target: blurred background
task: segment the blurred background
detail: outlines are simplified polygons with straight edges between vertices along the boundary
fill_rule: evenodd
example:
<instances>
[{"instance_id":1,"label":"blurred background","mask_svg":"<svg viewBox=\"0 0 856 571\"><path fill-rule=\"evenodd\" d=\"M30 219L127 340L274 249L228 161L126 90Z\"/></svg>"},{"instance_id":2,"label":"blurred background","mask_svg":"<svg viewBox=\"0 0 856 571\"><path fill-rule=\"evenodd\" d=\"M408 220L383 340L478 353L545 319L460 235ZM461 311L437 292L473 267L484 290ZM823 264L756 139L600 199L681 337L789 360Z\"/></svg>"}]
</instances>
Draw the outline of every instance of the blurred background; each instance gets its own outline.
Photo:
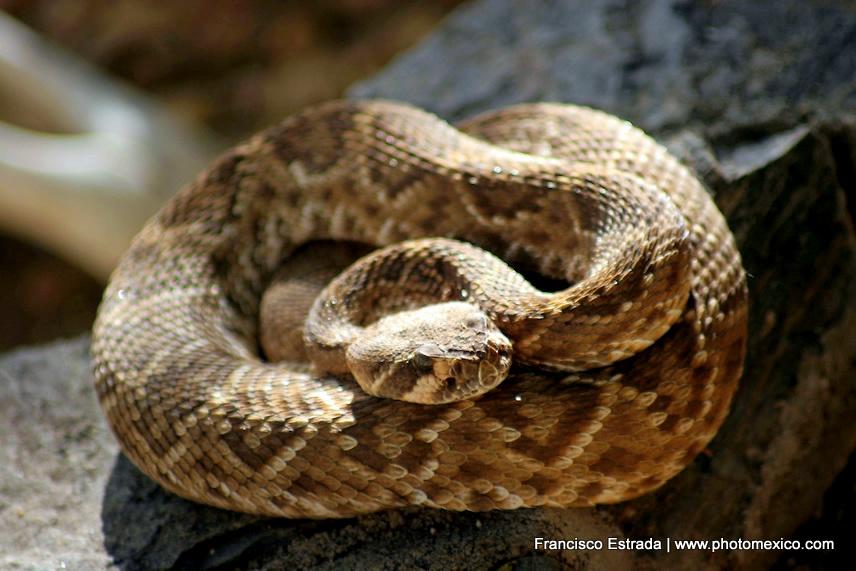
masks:
<instances>
[{"instance_id":1,"label":"blurred background","mask_svg":"<svg viewBox=\"0 0 856 571\"><path fill-rule=\"evenodd\" d=\"M309 104L341 96L348 85L372 74L398 53L419 41L461 0L323 0L316 2L257 0L0 0L0 10L38 34L24 42L40 56L53 58L54 52L42 53L43 42L91 63L98 72L120 79L164 107L170 115L191 124L204 163L211 154ZM0 182L12 206L0 203L0 236L0 351L82 333L90 328L98 304L108 262L88 266L84 258L60 254L50 244L63 244L62 219L28 219L17 213L15 201L28 201L33 193L5 175ZM21 70L6 68L0 79L0 120L8 125L43 131L63 131L49 115L52 102L30 110L21 102L33 95L19 92ZM0 43L12 68L21 55L8 30ZM155 198L133 209L142 216L177 188L155 188ZM122 249L125 236L110 238L115 250ZM151 184L174 187L181 183L158 181ZM38 240L44 233L52 234L54 242ZM197 163L189 164L187 173L197 171ZM109 204L103 217L112 216ZM24 234L14 229L29 226ZM122 220L125 226L139 222ZM182 182L192 175L177 176Z\"/></svg>"}]
</instances>

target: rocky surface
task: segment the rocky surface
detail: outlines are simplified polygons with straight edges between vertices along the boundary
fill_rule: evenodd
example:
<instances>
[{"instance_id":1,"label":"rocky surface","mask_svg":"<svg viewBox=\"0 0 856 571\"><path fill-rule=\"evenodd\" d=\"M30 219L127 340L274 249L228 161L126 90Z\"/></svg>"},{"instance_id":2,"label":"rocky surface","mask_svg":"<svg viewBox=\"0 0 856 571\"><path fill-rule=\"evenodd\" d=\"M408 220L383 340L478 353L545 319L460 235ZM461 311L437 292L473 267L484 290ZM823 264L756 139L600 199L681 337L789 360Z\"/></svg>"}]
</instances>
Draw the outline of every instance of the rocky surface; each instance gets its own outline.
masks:
<instances>
[{"instance_id":1,"label":"rocky surface","mask_svg":"<svg viewBox=\"0 0 856 571\"><path fill-rule=\"evenodd\" d=\"M100 415L89 373L87 338L10 353L0 358L0 479L0 569L60 569L101 568L110 561L103 547L101 505L106 485L117 456L117 447Z\"/></svg>"},{"instance_id":2,"label":"rocky surface","mask_svg":"<svg viewBox=\"0 0 856 571\"><path fill-rule=\"evenodd\" d=\"M3 568L93 568L152 569L407 568L542 569L575 568L646 569L793 568L805 563L804 554L770 551L532 551L534 537L569 538L777 539L790 536L823 506L824 495L856 446L856 336L856 239L853 222L856 193L856 117L846 115L856 100L856 13L843 2L782 1L761 6L742 2L538 2L525 5L511 0L484 0L457 11L435 34L372 80L352 88L353 96L381 96L412 101L453 119L514 102L547 99L588 103L626 117L647 129L697 168L713 191L738 240L750 276L751 336L746 373L729 418L709 448L685 471L654 494L621 505L588 510L523 510L509 513L463 514L410 510L339 521L287 521L252 518L191 504L163 492L119 455L98 412L87 367L86 338L0 357L0 562ZM838 555L848 548L844 529L821 526L811 537L836 538ZM828 554L815 554L809 562L814 569L833 568Z\"/></svg>"},{"instance_id":3,"label":"rocky surface","mask_svg":"<svg viewBox=\"0 0 856 571\"><path fill-rule=\"evenodd\" d=\"M569 101L591 105L621 116L657 135L687 129L707 135L731 135L732 140L748 138L736 129L747 128L760 136L812 116L833 117L856 106L856 38L856 16L849 2L789 0L774 2L648 0L587 2L580 0L548 0L524 6L513 0L482 0L459 9L434 34L372 79L350 89L351 96L381 96L407 100L452 120L519 101Z\"/></svg>"}]
</instances>

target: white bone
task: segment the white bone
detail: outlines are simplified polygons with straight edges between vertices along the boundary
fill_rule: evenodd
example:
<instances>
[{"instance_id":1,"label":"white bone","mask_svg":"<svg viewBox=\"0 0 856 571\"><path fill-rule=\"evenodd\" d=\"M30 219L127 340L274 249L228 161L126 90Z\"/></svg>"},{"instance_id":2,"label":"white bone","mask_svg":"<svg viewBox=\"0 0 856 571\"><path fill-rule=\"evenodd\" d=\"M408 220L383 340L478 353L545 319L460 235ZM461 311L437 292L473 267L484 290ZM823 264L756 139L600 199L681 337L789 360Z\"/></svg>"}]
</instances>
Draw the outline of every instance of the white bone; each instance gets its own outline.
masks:
<instances>
[{"instance_id":1,"label":"white bone","mask_svg":"<svg viewBox=\"0 0 856 571\"><path fill-rule=\"evenodd\" d=\"M0 228L54 251L98 277L105 279L136 232L168 197L203 168L219 145L214 136L180 121L155 103L48 43L0 12L0 101L10 101L12 117L3 115L0 124ZM27 116L54 132L24 128Z\"/></svg>"}]
</instances>

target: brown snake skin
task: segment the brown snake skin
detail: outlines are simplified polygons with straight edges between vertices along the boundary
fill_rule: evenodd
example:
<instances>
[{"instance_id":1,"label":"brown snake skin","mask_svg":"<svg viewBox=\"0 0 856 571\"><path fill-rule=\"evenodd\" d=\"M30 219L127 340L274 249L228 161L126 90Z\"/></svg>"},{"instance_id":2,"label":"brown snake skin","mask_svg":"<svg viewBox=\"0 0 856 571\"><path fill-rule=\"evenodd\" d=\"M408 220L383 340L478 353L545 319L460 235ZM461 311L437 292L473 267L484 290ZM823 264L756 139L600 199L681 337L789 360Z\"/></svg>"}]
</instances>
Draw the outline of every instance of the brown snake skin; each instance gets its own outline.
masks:
<instances>
[{"instance_id":1,"label":"brown snake skin","mask_svg":"<svg viewBox=\"0 0 856 571\"><path fill-rule=\"evenodd\" d=\"M521 105L489 113L452 128L434 116L405 105L380 101L343 101L310 108L232 150L180 192L142 230L112 276L96 320L92 348L97 391L108 420L128 458L163 487L183 497L228 509L273 516L331 518L415 505L453 510L477 510L582 506L626 500L655 489L686 466L711 439L725 417L740 376L745 353L747 293L740 258L725 221L699 182L658 144L624 121L587 108L554 104ZM257 349L259 300L272 274L297 247L310 241L334 239L381 245L427 236L453 237L481 246L522 269L573 282L574 311L541 315L513 335L537 345L531 326L547 331L570 314L576 324L565 345L581 353L621 336L632 341L636 328L663 334L651 346L613 364L571 373L517 367L498 387L479 398L440 405L421 405L367 396L349 379L313 376L307 364L264 362ZM682 283L689 283L689 295L668 331L660 325ZM663 229L662 216L673 210L661 189L677 207L679 234ZM664 250L654 238L664 235L673 241Z\"/></svg>"}]
</instances>

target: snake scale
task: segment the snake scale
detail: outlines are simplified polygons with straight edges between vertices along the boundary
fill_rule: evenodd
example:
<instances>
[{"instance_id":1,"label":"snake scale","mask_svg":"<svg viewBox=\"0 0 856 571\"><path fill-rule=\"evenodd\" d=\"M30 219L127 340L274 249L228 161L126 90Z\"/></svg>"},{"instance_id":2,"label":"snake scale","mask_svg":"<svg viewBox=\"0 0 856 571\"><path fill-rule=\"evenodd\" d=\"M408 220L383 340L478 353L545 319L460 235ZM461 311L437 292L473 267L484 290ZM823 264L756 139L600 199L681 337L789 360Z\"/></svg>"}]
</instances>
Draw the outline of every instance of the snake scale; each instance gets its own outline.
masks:
<instances>
[{"instance_id":1,"label":"snake scale","mask_svg":"<svg viewBox=\"0 0 856 571\"><path fill-rule=\"evenodd\" d=\"M543 103L512 106L451 126L435 116L405 104L383 101L336 101L305 110L231 150L174 197L142 230L112 275L96 319L91 350L99 400L125 454L146 474L181 497L224 508L269 516L335 518L406 506L467 510L586 506L623 501L655 489L686 466L708 443L724 419L742 371L746 341L747 291L740 256L722 215L697 179L662 147L625 121L585 107ZM259 348L259 302L274 273L306 244L332 240L375 247L404 243L398 252L336 281L354 288L331 298L379 305L361 318L367 326L387 313L436 302L467 303L495 320L512 345L509 377L482 395L441 404L422 404L366 395L348 374L321 373L306 361L267 361ZM440 259L448 247L453 265L467 266L455 252L474 245L500 257L452 274ZM494 277L492 264L508 262L539 287L520 277ZM440 239L440 253L425 254L418 238L452 238L465 244Z\"/></svg>"}]
</instances>

